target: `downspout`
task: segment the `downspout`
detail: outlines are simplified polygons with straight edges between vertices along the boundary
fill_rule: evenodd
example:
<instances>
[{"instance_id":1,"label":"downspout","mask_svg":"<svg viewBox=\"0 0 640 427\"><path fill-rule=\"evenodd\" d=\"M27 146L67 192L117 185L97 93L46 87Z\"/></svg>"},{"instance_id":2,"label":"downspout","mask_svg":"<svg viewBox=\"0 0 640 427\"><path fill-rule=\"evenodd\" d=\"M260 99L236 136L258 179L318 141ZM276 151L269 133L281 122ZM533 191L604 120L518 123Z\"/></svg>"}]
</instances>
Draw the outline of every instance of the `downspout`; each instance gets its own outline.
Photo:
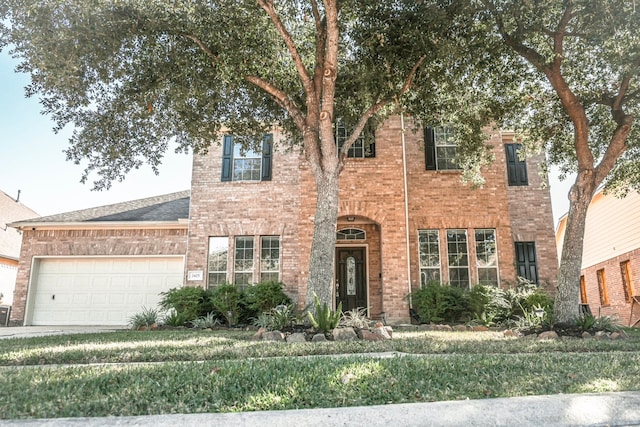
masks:
<instances>
[{"instance_id":1,"label":"downspout","mask_svg":"<svg viewBox=\"0 0 640 427\"><path fill-rule=\"evenodd\" d=\"M408 195L407 172L406 152L405 131L404 116L402 112L400 113L401 127L401 139L403 162L404 199L405 217L406 245L407 269L408 291L408 300L410 309L412 308L411 287L410 243L409 242L410 235L409 230L409 216Z\"/></svg>"}]
</instances>

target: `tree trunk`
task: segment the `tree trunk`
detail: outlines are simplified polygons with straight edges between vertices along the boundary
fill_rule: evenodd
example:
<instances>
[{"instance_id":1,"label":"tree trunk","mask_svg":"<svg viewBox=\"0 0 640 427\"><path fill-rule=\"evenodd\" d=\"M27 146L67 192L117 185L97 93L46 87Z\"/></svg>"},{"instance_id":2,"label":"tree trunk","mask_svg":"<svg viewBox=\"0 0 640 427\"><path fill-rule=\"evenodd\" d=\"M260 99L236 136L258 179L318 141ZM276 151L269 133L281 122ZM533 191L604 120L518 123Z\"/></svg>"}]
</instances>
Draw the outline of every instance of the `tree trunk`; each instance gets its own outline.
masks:
<instances>
[{"instance_id":1,"label":"tree trunk","mask_svg":"<svg viewBox=\"0 0 640 427\"><path fill-rule=\"evenodd\" d=\"M339 170L333 171L324 171L320 174L316 174L317 200L314 221L314 229L309 266L309 272L306 299L307 304L314 302L314 294L318 296L320 303L325 303L332 308L336 233L338 209L338 178Z\"/></svg>"},{"instance_id":2,"label":"tree trunk","mask_svg":"<svg viewBox=\"0 0 640 427\"><path fill-rule=\"evenodd\" d=\"M584 234L586 222L587 211L597 185L593 177L593 172L580 172L569 193L570 206L566 224L561 260L558 273L558 281L554 307L554 324L573 324L580 315L580 282Z\"/></svg>"}]
</instances>

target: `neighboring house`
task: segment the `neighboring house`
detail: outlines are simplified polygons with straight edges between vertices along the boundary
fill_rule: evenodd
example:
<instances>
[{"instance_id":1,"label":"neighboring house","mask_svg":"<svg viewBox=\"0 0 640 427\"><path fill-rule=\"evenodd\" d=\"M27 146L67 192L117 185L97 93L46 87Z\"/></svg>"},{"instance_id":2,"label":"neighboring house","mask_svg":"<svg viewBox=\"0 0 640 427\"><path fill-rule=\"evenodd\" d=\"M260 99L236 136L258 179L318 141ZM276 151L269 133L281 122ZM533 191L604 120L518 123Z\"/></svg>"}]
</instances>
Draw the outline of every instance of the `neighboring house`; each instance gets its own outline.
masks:
<instances>
[{"instance_id":1,"label":"neighboring house","mask_svg":"<svg viewBox=\"0 0 640 427\"><path fill-rule=\"evenodd\" d=\"M37 213L20 203L19 198L19 191L16 197L12 197L1 191L0 192L0 295L0 305L11 305L13 301L13 295L18 267L18 262L22 237L21 232L8 226L9 223L23 219L37 217Z\"/></svg>"},{"instance_id":2,"label":"neighboring house","mask_svg":"<svg viewBox=\"0 0 640 427\"><path fill-rule=\"evenodd\" d=\"M349 151L349 158L341 175L335 258L335 302L342 302L344 310L366 306L369 317L404 323L410 319L409 293L432 280L467 288L479 283L498 285L514 284L517 276L524 276L553 292L557 265L550 196L538 172L539 157L520 162L512 133L491 131L490 140L496 161L482 172L487 181L480 189L461 183L461 174L455 162L456 149L446 127L418 129L411 124L404 133L400 117L391 117L376 132L374 145L360 141ZM188 225L179 221L182 242L173 253L152 245L154 255L186 256L182 283L188 286L214 287L229 281L242 287L265 280L280 280L291 297L302 305L305 298L316 200L314 180L308 164L297 150L287 150L283 135L276 131L264 137L260 150L241 150L227 134L204 155L194 156ZM43 228L33 224L19 224L26 231L16 295L25 308L15 310L12 321L30 324L54 321L50 314L39 315L38 298L51 298L46 293L34 298L34 285L52 256L58 266L62 255L93 256L95 261L136 247L123 235L119 241L104 239L94 244L97 237L87 222L74 220L60 229L60 217ZM87 285L82 304L89 309L98 285ZM135 227L134 222L109 223L111 233L122 233L123 226ZM338 145L346 138L345 129L338 127L336 133ZM81 251L75 245L58 243L81 237ZM33 254L41 271L28 271ZM56 322L69 322L61 312ZM93 225L106 227L104 220ZM29 279L32 285L27 297Z\"/></svg>"},{"instance_id":3,"label":"neighboring house","mask_svg":"<svg viewBox=\"0 0 640 427\"><path fill-rule=\"evenodd\" d=\"M592 199L588 208L585 229L580 284L581 303L588 304L593 315L600 316L611 316L618 319L624 325L630 325L640 318L640 284L636 281L640 276L640 201L640 193L633 191L623 198L618 198L599 189ZM559 220L556 236L559 258L562 251L567 219L566 215Z\"/></svg>"},{"instance_id":4,"label":"neighboring house","mask_svg":"<svg viewBox=\"0 0 640 427\"><path fill-rule=\"evenodd\" d=\"M189 207L189 191L176 193L13 223L24 235L11 319L11 324L42 325L125 325L133 314L140 312L143 307L155 307L160 299L159 293L182 285L183 280Z\"/></svg>"}]
</instances>

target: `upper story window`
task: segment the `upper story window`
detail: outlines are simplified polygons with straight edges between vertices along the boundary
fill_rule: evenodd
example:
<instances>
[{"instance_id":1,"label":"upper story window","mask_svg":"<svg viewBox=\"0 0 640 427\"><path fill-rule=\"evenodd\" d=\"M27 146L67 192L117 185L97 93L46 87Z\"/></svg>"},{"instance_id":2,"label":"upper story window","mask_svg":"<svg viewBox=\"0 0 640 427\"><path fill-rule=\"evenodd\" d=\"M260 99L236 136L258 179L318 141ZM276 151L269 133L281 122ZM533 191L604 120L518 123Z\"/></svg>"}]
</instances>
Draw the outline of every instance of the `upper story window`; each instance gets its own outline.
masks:
<instances>
[{"instance_id":1,"label":"upper story window","mask_svg":"<svg viewBox=\"0 0 640 427\"><path fill-rule=\"evenodd\" d=\"M527 186L528 182L527 169L525 160L520 160L519 153L522 148L521 144L512 143L510 144L505 144L507 165L508 183L509 186Z\"/></svg>"},{"instance_id":2,"label":"upper story window","mask_svg":"<svg viewBox=\"0 0 640 427\"><path fill-rule=\"evenodd\" d=\"M271 180L272 170L272 134L266 134L263 140L261 150L257 151L250 148L243 147L242 144L234 142L233 135L224 135L223 141L222 174L221 181L264 181Z\"/></svg>"},{"instance_id":3,"label":"upper story window","mask_svg":"<svg viewBox=\"0 0 640 427\"><path fill-rule=\"evenodd\" d=\"M375 143L372 142L368 143L364 139L364 130L359 137L348 150L347 157L352 158L375 158ZM350 134L342 121L337 120L335 124L335 139L339 151Z\"/></svg>"},{"instance_id":4,"label":"upper story window","mask_svg":"<svg viewBox=\"0 0 640 427\"><path fill-rule=\"evenodd\" d=\"M456 170L460 169L458 165L457 156L457 146L454 137L454 131L452 127L448 126L437 126L439 127L427 128L424 129L425 139L425 157L427 170Z\"/></svg>"}]
</instances>

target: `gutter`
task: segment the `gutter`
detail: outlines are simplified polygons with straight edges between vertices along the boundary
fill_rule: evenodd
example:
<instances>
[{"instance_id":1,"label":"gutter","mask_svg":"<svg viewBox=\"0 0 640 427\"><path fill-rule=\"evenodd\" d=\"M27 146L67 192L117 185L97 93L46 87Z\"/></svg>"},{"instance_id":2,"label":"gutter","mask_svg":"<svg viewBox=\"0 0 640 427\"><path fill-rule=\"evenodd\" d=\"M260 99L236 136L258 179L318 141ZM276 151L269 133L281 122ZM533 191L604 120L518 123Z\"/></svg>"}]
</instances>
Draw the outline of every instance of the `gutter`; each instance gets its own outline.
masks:
<instances>
[{"instance_id":1,"label":"gutter","mask_svg":"<svg viewBox=\"0 0 640 427\"><path fill-rule=\"evenodd\" d=\"M409 229L409 218L408 195L407 170L406 155L405 126L403 113L400 114L401 126L401 141L402 145L403 167L404 195L405 222L406 240L407 273L408 287L408 293L409 309L413 308L411 294L411 280L410 247L409 240L410 236Z\"/></svg>"},{"instance_id":2,"label":"gutter","mask_svg":"<svg viewBox=\"0 0 640 427\"><path fill-rule=\"evenodd\" d=\"M21 221L8 224L8 226L21 230L64 230L87 229L137 229L144 228L148 229L153 228L157 229L188 228L189 219L179 219L171 221L93 221L71 222L39 222Z\"/></svg>"}]
</instances>

